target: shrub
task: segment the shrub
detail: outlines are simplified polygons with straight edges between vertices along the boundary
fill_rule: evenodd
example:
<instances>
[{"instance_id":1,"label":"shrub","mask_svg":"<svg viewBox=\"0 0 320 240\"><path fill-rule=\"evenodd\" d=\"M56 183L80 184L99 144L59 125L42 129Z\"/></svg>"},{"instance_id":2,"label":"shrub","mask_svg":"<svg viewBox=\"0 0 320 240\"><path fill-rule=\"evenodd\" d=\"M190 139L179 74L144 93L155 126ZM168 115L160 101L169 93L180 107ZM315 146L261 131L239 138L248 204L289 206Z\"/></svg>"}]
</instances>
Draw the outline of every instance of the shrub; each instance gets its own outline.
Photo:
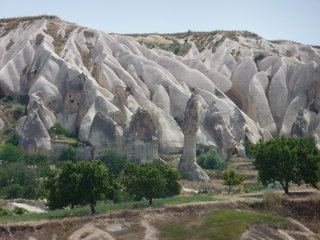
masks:
<instances>
[{"instance_id":1,"label":"shrub","mask_svg":"<svg viewBox=\"0 0 320 240\"><path fill-rule=\"evenodd\" d=\"M0 207L0 216L12 216L13 215L12 211L5 209L4 209Z\"/></svg>"},{"instance_id":2,"label":"shrub","mask_svg":"<svg viewBox=\"0 0 320 240\"><path fill-rule=\"evenodd\" d=\"M216 151L215 149L211 149L210 151L204 154L203 154L197 158L197 162L199 166L205 169L210 169L215 170L219 172L223 171L227 166L227 163L224 162Z\"/></svg>"},{"instance_id":3,"label":"shrub","mask_svg":"<svg viewBox=\"0 0 320 240\"><path fill-rule=\"evenodd\" d=\"M276 210L280 208L281 206L282 199L283 199L281 195L278 193L272 190L265 190L263 193L263 204L264 208L268 209L269 210Z\"/></svg>"},{"instance_id":4,"label":"shrub","mask_svg":"<svg viewBox=\"0 0 320 240\"><path fill-rule=\"evenodd\" d=\"M22 116L26 114L26 106L24 105L19 104L15 104L13 110L13 115L16 120L17 120Z\"/></svg>"},{"instance_id":5,"label":"shrub","mask_svg":"<svg viewBox=\"0 0 320 240\"><path fill-rule=\"evenodd\" d=\"M24 188L18 184L13 184L9 186L4 188L1 190L2 194L3 195L5 199L9 199L22 198L24 197Z\"/></svg>"},{"instance_id":6,"label":"shrub","mask_svg":"<svg viewBox=\"0 0 320 240\"><path fill-rule=\"evenodd\" d=\"M9 134L5 142L7 144L9 143L15 146L18 146L20 135L15 132L13 132Z\"/></svg>"},{"instance_id":7,"label":"shrub","mask_svg":"<svg viewBox=\"0 0 320 240\"><path fill-rule=\"evenodd\" d=\"M66 137L70 137L71 135L69 130L63 128L60 123L55 123L48 131L48 133L52 134L61 135L65 135Z\"/></svg>"},{"instance_id":8,"label":"shrub","mask_svg":"<svg viewBox=\"0 0 320 240\"><path fill-rule=\"evenodd\" d=\"M6 143L6 144L0 147L0 160L4 160L10 162L16 162L24 159L24 154L22 150L18 147L10 143Z\"/></svg>"},{"instance_id":9,"label":"shrub","mask_svg":"<svg viewBox=\"0 0 320 240\"><path fill-rule=\"evenodd\" d=\"M71 146L75 148L77 148L79 146L79 142L78 141L70 143L70 147Z\"/></svg>"},{"instance_id":10,"label":"shrub","mask_svg":"<svg viewBox=\"0 0 320 240\"><path fill-rule=\"evenodd\" d=\"M15 207L13 211L12 211L14 214L21 215L29 211L26 210L26 209L18 207Z\"/></svg>"},{"instance_id":11,"label":"shrub","mask_svg":"<svg viewBox=\"0 0 320 240\"><path fill-rule=\"evenodd\" d=\"M74 163L76 163L78 160L78 156L77 151L72 148L73 147L67 147L69 148L64 148L60 153L59 158L58 156L58 161L70 161Z\"/></svg>"}]
</instances>

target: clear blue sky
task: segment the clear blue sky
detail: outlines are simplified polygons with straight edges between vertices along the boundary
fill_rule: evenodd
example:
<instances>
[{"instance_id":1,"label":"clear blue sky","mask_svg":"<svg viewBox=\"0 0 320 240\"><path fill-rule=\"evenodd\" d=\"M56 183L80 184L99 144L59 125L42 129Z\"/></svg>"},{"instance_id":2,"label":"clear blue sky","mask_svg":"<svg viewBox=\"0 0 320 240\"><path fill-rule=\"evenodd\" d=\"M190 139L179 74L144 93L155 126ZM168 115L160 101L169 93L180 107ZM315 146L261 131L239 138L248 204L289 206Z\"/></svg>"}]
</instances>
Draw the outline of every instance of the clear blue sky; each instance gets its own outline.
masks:
<instances>
[{"instance_id":1,"label":"clear blue sky","mask_svg":"<svg viewBox=\"0 0 320 240\"><path fill-rule=\"evenodd\" d=\"M70 22L74 22L82 26L101 30L110 33L168 33L185 32L189 30L196 31L235 30L247 30L269 40L284 39L312 45L320 45L320 0L222 0L218 1L212 0L163 0L159 1L147 0L45 0L0 0L0 18L42 15L56 15L62 19Z\"/></svg>"}]
</instances>

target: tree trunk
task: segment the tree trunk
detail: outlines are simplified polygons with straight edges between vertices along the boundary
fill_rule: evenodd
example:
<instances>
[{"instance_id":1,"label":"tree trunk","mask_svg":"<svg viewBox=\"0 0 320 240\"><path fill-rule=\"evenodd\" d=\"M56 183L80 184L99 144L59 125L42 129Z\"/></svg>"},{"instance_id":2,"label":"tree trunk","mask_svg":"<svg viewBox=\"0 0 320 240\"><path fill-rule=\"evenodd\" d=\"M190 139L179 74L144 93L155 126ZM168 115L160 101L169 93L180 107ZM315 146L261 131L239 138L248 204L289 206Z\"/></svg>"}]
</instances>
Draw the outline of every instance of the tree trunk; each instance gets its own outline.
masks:
<instances>
[{"instance_id":1,"label":"tree trunk","mask_svg":"<svg viewBox=\"0 0 320 240\"><path fill-rule=\"evenodd\" d=\"M231 190L231 186L229 186L228 192L228 196L230 194Z\"/></svg>"},{"instance_id":2,"label":"tree trunk","mask_svg":"<svg viewBox=\"0 0 320 240\"><path fill-rule=\"evenodd\" d=\"M94 214L96 213L94 206L94 201L92 197L90 197L90 203L91 209L91 213Z\"/></svg>"},{"instance_id":3,"label":"tree trunk","mask_svg":"<svg viewBox=\"0 0 320 240\"><path fill-rule=\"evenodd\" d=\"M149 196L149 205L152 205L152 196Z\"/></svg>"},{"instance_id":4,"label":"tree trunk","mask_svg":"<svg viewBox=\"0 0 320 240\"><path fill-rule=\"evenodd\" d=\"M288 182L286 182L285 190L285 194L288 194L289 193L289 189Z\"/></svg>"},{"instance_id":5,"label":"tree trunk","mask_svg":"<svg viewBox=\"0 0 320 240\"><path fill-rule=\"evenodd\" d=\"M288 189L289 187L288 184L290 183L286 182L284 185L284 183L280 181L280 183L282 186L285 192L285 194L288 194L289 193Z\"/></svg>"}]
</instances>

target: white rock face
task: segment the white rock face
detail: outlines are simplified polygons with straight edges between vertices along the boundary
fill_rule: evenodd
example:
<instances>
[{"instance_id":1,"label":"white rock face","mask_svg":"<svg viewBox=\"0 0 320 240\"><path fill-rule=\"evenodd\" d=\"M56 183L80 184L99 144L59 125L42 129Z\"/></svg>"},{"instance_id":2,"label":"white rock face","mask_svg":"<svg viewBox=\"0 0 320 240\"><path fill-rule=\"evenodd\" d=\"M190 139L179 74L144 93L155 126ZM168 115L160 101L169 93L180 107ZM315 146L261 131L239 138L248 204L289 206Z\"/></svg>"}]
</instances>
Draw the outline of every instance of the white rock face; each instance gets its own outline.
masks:
<instances>
[{"instance_id":1,"label":"white rock face","mask_svg":"<svg viewBox=\"0 0 320 240\"><path fill-rule=\"evenodd\" d=\"M47 130L56 122L73 132L79 129L78 140L89 145L93 150L93 157L99 156L108 148L114 148L121 154L127 153L131 159L138 158L148 162L157 157L158 152L170 154L183 152L185 138L181 128L184 123L184 114L188 99L194 93L199 103L199 129L195 136L195 143L210 148L216 148L219 153L226 158L235 152L242 156L245 141L256 142L259 138L268 139L279 134L294 135L314 135L320 146L320 115L320 49L289 43L273 43L247 32L230 32L218 31L202 35L202 39L198 39L195 34L170 36L151 35L144 37L133 37L110 34L69 23L59 19L36 19L32 22L22 21L9 33L5 32L6 21L0 31L0 95L29 95L30 99L27 116L20 120L17 130L21 136L20 143L27 153L41 152L50 153L52 148ZM140 108L147 111L153 124L156 139L148 141L127 137L128 130ZM175 42L180 43L180 50L189 47L181 56L157 48L164 45L167 50ZM152 50L144 46L156 46Z\"/></svg>"}]
</instances>

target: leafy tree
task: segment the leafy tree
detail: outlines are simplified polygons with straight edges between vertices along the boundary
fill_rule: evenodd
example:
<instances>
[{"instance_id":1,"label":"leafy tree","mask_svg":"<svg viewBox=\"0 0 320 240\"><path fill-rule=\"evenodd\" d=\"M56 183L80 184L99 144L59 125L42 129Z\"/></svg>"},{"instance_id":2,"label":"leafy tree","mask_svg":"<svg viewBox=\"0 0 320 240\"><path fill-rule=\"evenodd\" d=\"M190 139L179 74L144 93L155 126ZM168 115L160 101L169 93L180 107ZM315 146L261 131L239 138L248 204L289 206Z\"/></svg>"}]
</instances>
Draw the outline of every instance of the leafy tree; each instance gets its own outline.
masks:
<instances>
[{"instance_id":1,"label":"leafy tree","mask_svg":"<svg viewBox=\"0 0 320 240\"><path fill-rule=\"evenodd\" d=\"M101 159L101 161L105 164L108 169L110 175L113 174L114 174L118 179L120 175L122 170L123 170L125 165L127 162L127 156L125 155L120 155L116 153L114 149L110 149L112 150L107 150L104 155Z\"/></svg>"},{"instance_id":2,"label":"leafy tree","mask_svg":"<svg viewBox=\"0 0 320 240\"><path fill-rule=\"evenodd\" d=\"M24 154L22 150L18 147L13 145L14 144L8 143L1 146L0 147L0 160L4 160L8 162L16 162L24 159Z\"/></svg>"},{"instance_id":3,"label":"leafy tree","mask_svg":"<svg viewBox=\"0 0 320 240\"><path fill-rule=\"evenodd\" d=\"M25 198L32 199L36 198L37 192L41 187L38 175L36 169L28 167L24 162L17 162L11 163L1 165L0 170L0 182L1 194L6 198L12 198L21 197Z\"/></svg>"},{"instance_id":4,"label":"leafy tree","mask_svg":"<svg viewBox=\"0 0 320 240\"><path fill-rule=\"evenodd\" d=\"M199 166L205 169L210 169L215 170L219 172L223 171L227 166L227 163L222 160L220 156L216 151L215 149L212 149L206 153L201 155L197 158L197 162Z\"/></svg>"},{"instance_id":5,"label":"leafy tree","mask_svg":"<svg viewBox=\"0 0 320 240\"><path fill-rule=\"evenodd\" d=\"M36 172L33 168L29 168L25 163L21 162L16 162L18 163L11 163L5 164L0 167L0 187L6 187L13 184L18 184L22 186L34 185L38 184Z\"/></svg>"},{"instance_id":6,"label":"leafy tree","mask_svg":"<svg viewBox=\"0 0 320 240\"><path fill-rule=\"evenodd\" d=\"M24 188L18 184L13 184L9 186L2 189L1 190L1 194L5 197L3 198L8 199L23 198L24 196Z\"/></svg>"},{"instance_id":7,"label":"leafy tree","mask_svg":"<svg viewBox=\"0 0 320 240\"><path fill-rule=\"evenodd\" d=\"M139 166L135 163L126 164L124 170L124 176L121 180L125 190L133 195L137 195L141 193L149 199L149 204L152 205L152 199L168 193L174 195L180 194L181 188L180 184L178 182L182 176L177 171L173 170L167 165L159 161L156 161L152 163L145 163Z\"/></svg>"},{"instance_id":8,"label":"leafy tree","mask_svg":"<svg viewBox=\"0 0 320 240\"><path fill-rule=\"evenodd\" d=\"M44 163L50 160L51 159L47 156L42 154L34 154L30 155L26 155L25 158L25 162L29 165L37 165L41 163Z\"/></svg>"},{"instance_id":9,"label":"leafy tree","mask_svg":"<svg viewBox=\"0 0 320 240\"><path fill-rule=\"evenodd\" d=\"M255 145L251 145L251 150L256 158L254 162L255 168L258 170L259 180L265 185L279 181L287 195L289 191L289 183L291 182L298 185L304 184L309 184L314 187L318 188L317 184L320 179L320 156L318 148L317 148L313 137L300 138L280 136L265 142L261 140Z\"/></svg>"},{"instance_id":10,"label":"leafy tree","mask_svg":"<svg viewBox=\"0 0 320 240\"><path fill-rule=\"evenodd\" d=\"M224 181L223 185L229 186L228 193L229 194L230 194L232 186L234 186L241 185L242 183L245 179L241 174L234 172L236 171L231 170L223 173L222 178Z\"/></svg>"},{"instance_id":11,"label":"leafy tree","mask_svg":"<svg viewBox=\"0 0 320 240\"><path fill-rule=\"evenodd\" d=\"M58 159L58 161L71 161L72 163L76 163L78 160L78 154L76 150L71 147L67 147L69 148L64 148L60 153Z\"/></svg>"},{"instance_id":12,"label":"leafy tree","mask_svg":"<svg viewBox=\"0 0 320 240\"><path fill-rule=\"evenodd\" d=\"M53 210L59 208L67 207L70 203L72 207L79 204L85 204L90 203L92 215L96 212L94 207L97 201L105 199L113 199L114 191L117 187L117 185L114 181L112 176L109 176L108 171L101 161L97 160L93 160L92 162L83 162L75 164L68 162L63 166L60 173L56 172L52 172L45 183L45 187L49 190L48 201L49 208Z\"/></svg>"}]
</instances>

